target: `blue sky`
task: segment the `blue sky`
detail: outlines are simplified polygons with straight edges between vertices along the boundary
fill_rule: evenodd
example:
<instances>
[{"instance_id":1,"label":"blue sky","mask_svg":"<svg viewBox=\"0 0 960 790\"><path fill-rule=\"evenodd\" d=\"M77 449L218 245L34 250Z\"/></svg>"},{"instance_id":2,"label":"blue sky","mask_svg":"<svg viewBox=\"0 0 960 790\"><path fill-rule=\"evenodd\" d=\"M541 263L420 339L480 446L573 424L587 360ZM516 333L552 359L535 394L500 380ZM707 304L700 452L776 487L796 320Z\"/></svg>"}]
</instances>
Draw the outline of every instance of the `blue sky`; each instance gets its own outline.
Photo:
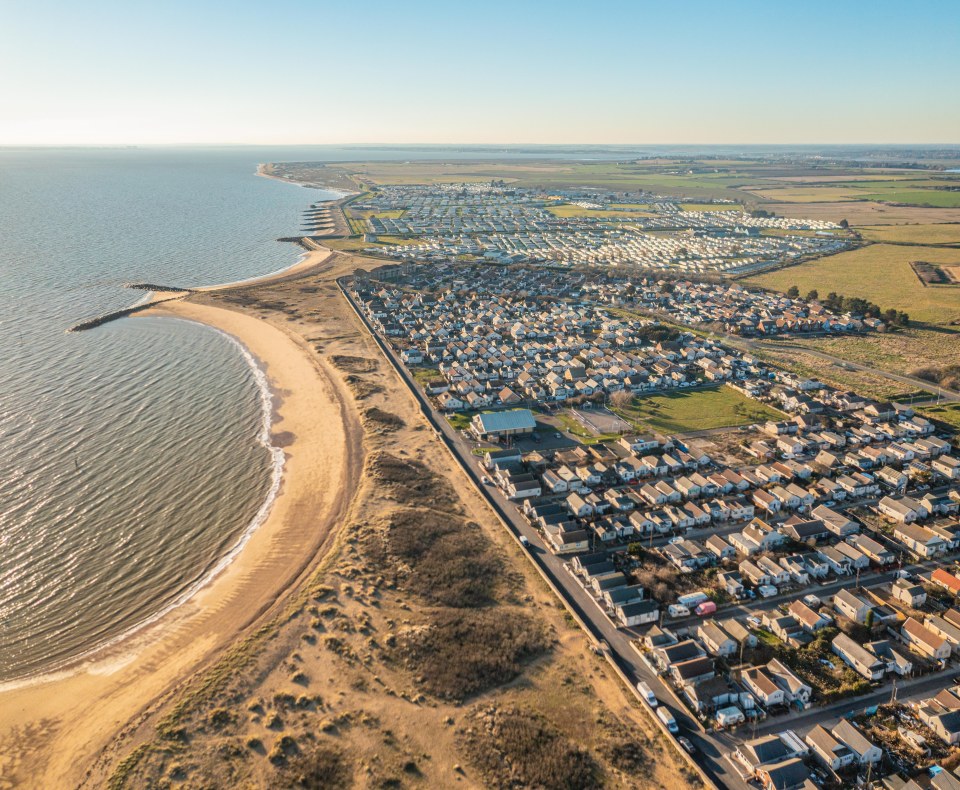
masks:
<instances>
[{"instance_id":1,"label":"blue sky","mask_svg":"<svg viewBox=\"0 0 960 790\"><path fill-rule=\"evenodd\" d=\"M492 143L960 143L960 3L946 2L596 2L340 2L173 0L165 2L0 0L0 144L253 143L259 144L453 142Z\"/></svg>"}]
</instances>

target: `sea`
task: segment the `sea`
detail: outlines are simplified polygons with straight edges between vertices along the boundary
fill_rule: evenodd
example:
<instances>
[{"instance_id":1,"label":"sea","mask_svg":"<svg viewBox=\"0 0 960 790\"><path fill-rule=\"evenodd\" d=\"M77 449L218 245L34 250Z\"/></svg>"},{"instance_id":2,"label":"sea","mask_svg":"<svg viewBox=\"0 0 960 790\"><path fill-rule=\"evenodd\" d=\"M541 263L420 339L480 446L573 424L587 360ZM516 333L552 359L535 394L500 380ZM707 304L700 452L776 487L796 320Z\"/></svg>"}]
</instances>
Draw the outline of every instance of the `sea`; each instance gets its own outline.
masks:
<instances>
[{"instance_id":1,"label":"sea","mask_svg":"<svg viewBox=\"0 0 960 790\"><path fill-rule=\"evenodd\" d=\"M299 234L305 208L338 195L256 176L261 162L531 158L610 159L676 153L680 149L611 147L310 147L100 148L0 148L0 684L21 681L74 664L184 602L233 557L267 513L278 482L282 453L269 445L270 398L262 372L237 341L211 328L173 318L141 317L115 321L86 332L67 333L73 324L135 303L144 295L123 285L138 282L186 287L235 281L280 270L297 262L299 247L276 239Z\"/></svg>"}]
</instances>

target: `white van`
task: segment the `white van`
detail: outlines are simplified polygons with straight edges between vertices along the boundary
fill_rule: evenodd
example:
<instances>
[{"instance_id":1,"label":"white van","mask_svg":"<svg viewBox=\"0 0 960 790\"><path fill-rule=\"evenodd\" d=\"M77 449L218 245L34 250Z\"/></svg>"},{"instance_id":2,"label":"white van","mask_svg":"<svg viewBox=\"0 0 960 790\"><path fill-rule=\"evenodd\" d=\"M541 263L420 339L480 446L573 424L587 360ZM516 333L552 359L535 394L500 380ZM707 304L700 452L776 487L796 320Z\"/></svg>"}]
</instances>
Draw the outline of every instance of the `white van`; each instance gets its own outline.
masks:
<instances>
[{"instance_id":1,"label":"white van","mask_svg":"<svg viewBox=\"0 0 960 790\"><path fill-rule=\"evenodd\" d=\"M662 723L663 723L671 734L676 734L679 730L675 719L670 711L664 707L657 707L657 714Z\"/></svg>"},{"instance_id":2,"label":"white van","mask_svg":"<svg viewBox=\"0 0 960 790\"><path fill-rule=\"evenodd\" d=\"M643 682L638 682L637 688L644 700L649 704L651 708L656 708L658 705L658 701L654 693L647 683Z\"/></svg>"}]
</instances>

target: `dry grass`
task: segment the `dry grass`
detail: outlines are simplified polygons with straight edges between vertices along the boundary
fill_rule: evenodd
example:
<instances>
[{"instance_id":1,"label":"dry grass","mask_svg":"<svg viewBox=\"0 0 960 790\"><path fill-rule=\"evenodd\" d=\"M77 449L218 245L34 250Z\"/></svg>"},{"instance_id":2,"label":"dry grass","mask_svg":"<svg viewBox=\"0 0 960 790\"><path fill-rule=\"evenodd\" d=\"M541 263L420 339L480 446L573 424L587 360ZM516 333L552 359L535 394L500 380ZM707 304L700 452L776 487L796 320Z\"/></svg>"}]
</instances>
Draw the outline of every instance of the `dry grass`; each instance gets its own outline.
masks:
<instances>
[{"instance_id":1,"label":"dry grass","mask_svg":"<svg viewBox=\"0 0 960 790\"><path fill-rule=\"evenodd\" d=\"M783 292L797 284L802 294L816 288L823 296L832 291L847 296L868 299L884 309L894 309L907 312L912 320L933 324L944 324L960 318L960 298L953 288L924 287L910 267L910 262L917 260L946 264L960 262L960 250L947 248L903 246L884 244L872 245L749 278L747 282Z\"/></svg>"}]
</instances>

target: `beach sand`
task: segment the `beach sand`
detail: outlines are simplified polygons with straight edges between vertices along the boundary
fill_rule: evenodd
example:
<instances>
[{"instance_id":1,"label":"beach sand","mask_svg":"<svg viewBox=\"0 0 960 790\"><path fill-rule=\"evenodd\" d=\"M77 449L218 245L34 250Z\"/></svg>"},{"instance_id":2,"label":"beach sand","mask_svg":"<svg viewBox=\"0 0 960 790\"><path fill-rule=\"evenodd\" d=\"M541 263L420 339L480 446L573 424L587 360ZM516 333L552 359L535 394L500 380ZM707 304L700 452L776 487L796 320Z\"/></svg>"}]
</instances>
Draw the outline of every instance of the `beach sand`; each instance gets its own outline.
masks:
<instances>
[{"instance_id":1,"label":"beach sand","mask_svg":"<svg viewBox=\"0 0 960 790\"><path fill-rule=\"evenodd\" d=\"M274 397L274 443L284 448L286 456L282 486L268 517L232 563L189 602L122 642L68 671L18 686L0 687L0 787L76 787L84 780L83 772L118 731L152 703L211 660L261 619L281 607L286 595L325 552L349 502L362 463L362 431L345 387L312 353L301 338L247 314L214 306L172 299L141 314L183 318L208 324L234 336L255 356L267 374ZM328 259L327 250L308 255L296 266L273 277L278 281L304 273Z\"/></svg>"}]
</instances>

